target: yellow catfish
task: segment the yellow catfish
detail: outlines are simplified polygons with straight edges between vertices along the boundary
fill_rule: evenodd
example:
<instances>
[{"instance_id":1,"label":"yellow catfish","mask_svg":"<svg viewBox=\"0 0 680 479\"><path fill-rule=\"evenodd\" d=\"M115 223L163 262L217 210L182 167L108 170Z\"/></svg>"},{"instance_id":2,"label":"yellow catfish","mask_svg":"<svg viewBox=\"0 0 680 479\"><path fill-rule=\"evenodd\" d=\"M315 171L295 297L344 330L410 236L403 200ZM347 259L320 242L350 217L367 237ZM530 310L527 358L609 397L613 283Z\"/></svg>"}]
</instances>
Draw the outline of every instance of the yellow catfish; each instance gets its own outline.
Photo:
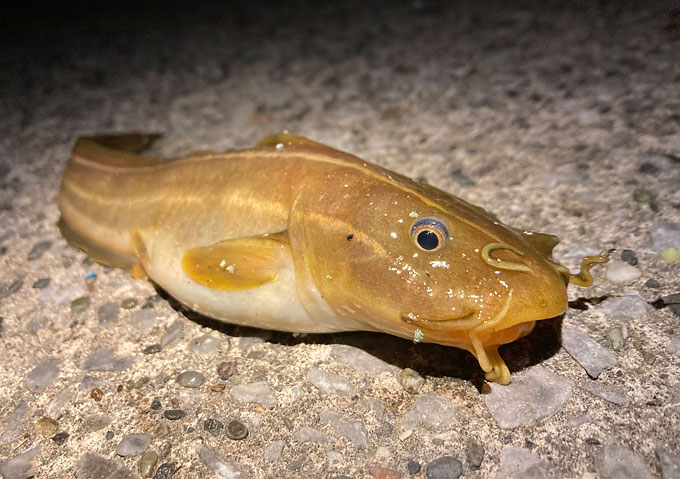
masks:
<instances>
[{"instance_id":1,"label":"yellow catfish","mask_svg":"<svg viewBox=\"0 0 680 479\"><path fill-rule=\"evenodd\" d=\"M348 154L299 136L284 133L265 138L255 148L222 154L202 153L170 160L137 155L151 138L140 135L82 138L77 141L62 180L58 201L62 216L60 227L65 238L102 264L131 269L137 277L146 275L180 301L202 314L232 323L283 331L318 333L356 330L379 331L420 342L430 342L464 349L475 355L489 382L510 383L510 373L497 348L529 333L537 320L559 316L567 307L567 283L591 286L590 266L608 261L608 255L586 257L577 276L550 258L557 237L508 227L482 209L431 186L407 178Z\"/></svg>"}]
</instances>

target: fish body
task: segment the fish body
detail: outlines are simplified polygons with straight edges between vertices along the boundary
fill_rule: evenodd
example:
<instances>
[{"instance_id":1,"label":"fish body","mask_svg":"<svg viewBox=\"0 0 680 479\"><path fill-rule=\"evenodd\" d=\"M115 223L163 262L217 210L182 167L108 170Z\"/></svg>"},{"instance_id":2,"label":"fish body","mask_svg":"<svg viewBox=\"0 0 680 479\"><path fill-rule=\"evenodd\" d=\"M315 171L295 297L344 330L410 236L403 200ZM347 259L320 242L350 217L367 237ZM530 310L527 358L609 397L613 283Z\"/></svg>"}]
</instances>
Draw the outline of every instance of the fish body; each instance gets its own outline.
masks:
<instances>
[{"instance_id":1,"label":"fish body","mask_svg":"<svg viewBox=\"0 0 680 479\"><path fill-rule=\"evenodd\" d=\"M529 333L537 320L558 316L566 310L568 282L587 285L593 281L588 272L590 265L607 261L607 256L586 257L580 275L574 275L550 258L556 237L510 228L482 209L431 186L407 178L330 147L294 135L282 134L266 138L256 148L220 154L205 153L169 160L141 156L129 150L138 150L146 138L136 135L79 139L66 168L58 197L63 235L101 263L142 271L181 302L203 314L232 323L283 331L316 333L358 330L379 331L410 339L453 346L468 350L477 357L489 380L507 384L511 378L497 348Z\"/></svg>"}]
</instances>

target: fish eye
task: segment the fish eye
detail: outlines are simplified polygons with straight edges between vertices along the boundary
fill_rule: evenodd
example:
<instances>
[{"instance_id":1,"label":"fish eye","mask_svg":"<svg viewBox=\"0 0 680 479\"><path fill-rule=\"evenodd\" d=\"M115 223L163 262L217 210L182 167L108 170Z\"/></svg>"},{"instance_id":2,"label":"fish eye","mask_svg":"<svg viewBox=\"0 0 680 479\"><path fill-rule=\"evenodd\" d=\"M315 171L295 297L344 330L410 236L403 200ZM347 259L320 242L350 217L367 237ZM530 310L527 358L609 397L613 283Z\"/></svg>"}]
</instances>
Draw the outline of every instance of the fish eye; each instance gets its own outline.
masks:
<instances>
[{"instance_id":1,"label":"fish eye","mask_svg":"<svg viewBox=\"0 0 680 479\"><path fill-rule=\"evenodd\" d=\"M437 250L444 246L449 237L449 233L447 228L440 220L433 218L421 218L412 225L411 230L411 238L417 247L425 251L432 252Z\"/></svg>"}]
</instances>

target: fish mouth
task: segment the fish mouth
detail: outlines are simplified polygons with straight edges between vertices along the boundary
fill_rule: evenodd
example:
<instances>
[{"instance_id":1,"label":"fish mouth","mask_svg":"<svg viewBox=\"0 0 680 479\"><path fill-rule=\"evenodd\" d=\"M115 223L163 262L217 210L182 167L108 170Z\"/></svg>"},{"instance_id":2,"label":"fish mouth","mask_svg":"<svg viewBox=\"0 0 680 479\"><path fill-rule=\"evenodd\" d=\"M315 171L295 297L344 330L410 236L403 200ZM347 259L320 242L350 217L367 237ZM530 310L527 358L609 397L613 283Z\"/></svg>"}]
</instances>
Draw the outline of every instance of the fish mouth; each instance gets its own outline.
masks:
<instances>
[{"instance_id":1,"label":"fish mouth","mask_svg":"<svg viewBox=\"0 0 680 479\"><path fill-rule=\"evenodd\" d=\"M409 324L414 325L425 330L438 331L444 330L448 331L468 329L478 321L480 311L472 310L474 311L467 312L455 317L450 317L438 319L423 318L411 312L401 314L401 320Z\"/></svg>"}]
</instances>

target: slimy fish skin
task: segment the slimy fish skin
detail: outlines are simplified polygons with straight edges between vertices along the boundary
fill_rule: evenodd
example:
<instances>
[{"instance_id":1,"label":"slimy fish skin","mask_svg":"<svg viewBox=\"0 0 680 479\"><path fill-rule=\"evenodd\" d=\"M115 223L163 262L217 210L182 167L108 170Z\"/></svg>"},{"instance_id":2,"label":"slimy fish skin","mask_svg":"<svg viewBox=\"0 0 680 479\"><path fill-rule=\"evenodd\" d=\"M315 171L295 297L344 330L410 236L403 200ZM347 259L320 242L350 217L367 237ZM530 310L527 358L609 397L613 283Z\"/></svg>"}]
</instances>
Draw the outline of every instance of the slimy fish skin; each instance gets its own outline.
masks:
<instances>
[{"instance_id":1,"label":"slimy fish skin","mask_svg":"<svg viewBox=\"0 0 680 479\"><path fill-rule=\"evenodd\" d=\"M219 154L202 152L172 160L138 155L153 138L136 134L78 139L66 168L58 197L62 236L101 264L130 269L135 277L147 276L184 304L205 315L230 323L291 332L321 333L358 330L383 332L418 342L429 342L465 349L476 357L488 380L507 385L512 378L497 348L531 332L536 321L558 316L567 309L567 284L592 285L591 266L609 261L607 254L583 258L581 272L575 275L550 257L558 239L551 235L520 230L504 224L484 210L429 185L420 183L332 148L286 132L265 138L255 148Z\"/></svg>"}]
</instances>

